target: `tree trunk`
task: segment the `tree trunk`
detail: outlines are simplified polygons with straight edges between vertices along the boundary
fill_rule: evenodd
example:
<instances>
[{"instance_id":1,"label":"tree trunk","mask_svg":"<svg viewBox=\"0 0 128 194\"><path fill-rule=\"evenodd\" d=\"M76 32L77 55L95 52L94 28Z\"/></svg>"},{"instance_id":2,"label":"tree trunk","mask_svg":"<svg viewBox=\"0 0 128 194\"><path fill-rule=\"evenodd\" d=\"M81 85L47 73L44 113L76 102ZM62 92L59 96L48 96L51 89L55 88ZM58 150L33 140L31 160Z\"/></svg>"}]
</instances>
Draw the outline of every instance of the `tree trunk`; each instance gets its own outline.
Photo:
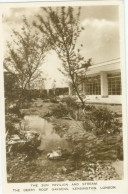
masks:
<instances>
[{"instance_id":1,"label":"tree trunk","mask_svg":"<svg viewBox=\"0 0 128 194\"><path fill-rule=\"evenodd\" d=\"M74 89L75 89L76 93L82 104L82 108L84 109L85 107L85 103L81 96L80 95L77 87L71 74L71 77Z\"/></svg>"}]
</instances>

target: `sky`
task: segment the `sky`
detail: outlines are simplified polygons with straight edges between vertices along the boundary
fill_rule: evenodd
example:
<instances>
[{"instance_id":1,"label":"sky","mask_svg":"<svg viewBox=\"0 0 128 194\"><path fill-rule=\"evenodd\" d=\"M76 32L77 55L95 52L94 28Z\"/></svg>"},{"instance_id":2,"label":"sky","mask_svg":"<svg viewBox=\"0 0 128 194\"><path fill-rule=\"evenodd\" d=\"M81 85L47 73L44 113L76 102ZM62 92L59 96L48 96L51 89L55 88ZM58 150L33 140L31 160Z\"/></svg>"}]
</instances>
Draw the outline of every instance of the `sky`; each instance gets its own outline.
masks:
<instances>
[{"instance_id":1,"label":"sky","mask_svg":"<svg viewBox=\"0 0 128 194\"><path fill-rule=\"evenodd\" d=\"M118 6L85 6L81 8L80 24L86 29L81 32L80 36L77 41L77 47L79 48L82 43L83 45L81 52L85 59L92 58L93 64L95 64L110 60L115 59L120 57L120 48L119 25L119 19ZM40 8L36 7L37 8L31 8L28 7L24 8L9 8L5 9L3 16L3 20L4 32L5 42L10 39L11 31L13 27L17 30L20 28L22 21L22 15L24 15L31 21L33 21L36 15L40 13ZM46 88L51 88L54 80L56 80L56 87L63 87L67 86L67 79L62 75L58 69L61 67L61 61L53 50L46 57L45 62L42 66L42 69L45 73L47 75Z\"/></svg>"}]
</instances>

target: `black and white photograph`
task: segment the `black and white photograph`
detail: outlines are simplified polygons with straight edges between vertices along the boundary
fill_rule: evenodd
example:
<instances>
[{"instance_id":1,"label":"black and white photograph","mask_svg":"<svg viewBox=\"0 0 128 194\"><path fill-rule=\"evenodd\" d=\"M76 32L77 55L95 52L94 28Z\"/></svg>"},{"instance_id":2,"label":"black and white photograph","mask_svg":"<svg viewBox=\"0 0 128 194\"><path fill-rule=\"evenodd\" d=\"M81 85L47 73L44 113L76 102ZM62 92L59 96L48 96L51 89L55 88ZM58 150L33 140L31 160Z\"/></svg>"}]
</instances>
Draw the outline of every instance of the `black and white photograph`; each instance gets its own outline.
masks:
<instances>
[{"instance_id":1,"label":"black and white photograph","mask_svg":"<svg viewBox=\"0 0 128 194\"><path fill-rule=\"evenodd\" d=\"M125 69L125 64L122 58L122 36L120 26L121 21L120 4L87 4L87 6L85 1L83 5L78 3L66 4L40 4L40 6L25 4L21 6L8 6L3 8L2 18L3 40L3 69L4 91L5 121L5 133L6 171L6 183L35 183L87 181L117 181L124 180L124 134L127 129L123 123L123 112L122 105L124 97L123 90L123 73L122 69Z\"/></svg>"}]
</instances>

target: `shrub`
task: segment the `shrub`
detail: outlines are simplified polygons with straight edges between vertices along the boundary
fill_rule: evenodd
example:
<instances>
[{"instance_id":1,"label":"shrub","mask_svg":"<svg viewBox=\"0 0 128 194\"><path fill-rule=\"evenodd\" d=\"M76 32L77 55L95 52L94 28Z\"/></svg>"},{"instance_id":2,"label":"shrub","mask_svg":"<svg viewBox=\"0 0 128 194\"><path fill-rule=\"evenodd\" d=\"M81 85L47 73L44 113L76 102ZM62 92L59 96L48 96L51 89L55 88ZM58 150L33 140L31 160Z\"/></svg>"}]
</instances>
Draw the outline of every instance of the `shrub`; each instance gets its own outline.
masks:
<instances>
[{"instance_id":1,"label":"shrub","mask_svg":"<svg viewBox=\"0 0 128 194\"><path fill-rule=\"evenodd\" d=\"M60 102L56 99L58 98L51 98L50 101L52 103L58 103Z\"/></svg>"},{"instance_id":2,"label":"shrub","mask_svg":"<svg viewBox=\"0 0 128 194\"><path fill-rule=\"evenodd\" d=\"M120 124L118 119L117 118L116 113L111 112L110 110L105 107L104 108L102 107L97 107L99 108L94 107L90 109L90 111L86 112L85 113L84 117L85 117L84 123L85 129L87 126L87 130L93 131L92 130L97 134L108 133L113 134L120 131Z\"/></svg>"},{"instance_id":3,"label":"shrub","mask_svg":"<svg viewBox=\"0 0 128 194\"><path fill-rule=\"evenodd\" d=\"M52 111L52 115L58 117L58 118L61 117L67 116L69 114L69 110L68 109L65 105L61 104L59 104L59 105L53 108Z\"/></svg>"},{"instance_id":4,"label":"shrub","mask_svg":"<svg viewBox=\"0 0 128 194\"><path fill-rule=\"evenodd\" d=\"M18 106L15 104L11 104L8 108L8 113L15 114L19 116L20 116L21 113L20 112L19 106Z\"/></svg>"},{"instance_id":5,"label":"shrub","mask_svg":"<svg viewBox=\"0 0 128 194\"><path fill-rule=\"evenodd\" d=\"M61 101L66 103L68 107L71 107L75 109L79 108L79 107L78 103L77 103L75 98L71 97L66 97L61 100Z\"/></svg>"},{"instance_id":6,"label":"shrub","mask_svg":"<svg viewBox=\"0 0 128 194\"><path fill-rule=\"evenodd\" d=\"M118 159L121 160L123 160L123 139L119 134L113 135L104 134L97 136L96 136L89 132L86 132L81 141L78 140L80 139L74 138L72 142L74 146L74 151L76 151L80 156L82 158L86 161L92 162L101 161L114 161Z\"/></svg>"},{"instance_id":7,"label":"shrub","mask_svg":"<svg viewBox=\"0 0 128 194\"><path fill-rule=\"evenodd\" d=\"M15 127L14 122L15 119L12 115L8 114L8 116L7 114L5 118L6 122L6 131L8 134L9 135L18 134L19 132L17 128ZM17 119L17 121L18 121L18 120Z\"/></svg>"}]
</instances>

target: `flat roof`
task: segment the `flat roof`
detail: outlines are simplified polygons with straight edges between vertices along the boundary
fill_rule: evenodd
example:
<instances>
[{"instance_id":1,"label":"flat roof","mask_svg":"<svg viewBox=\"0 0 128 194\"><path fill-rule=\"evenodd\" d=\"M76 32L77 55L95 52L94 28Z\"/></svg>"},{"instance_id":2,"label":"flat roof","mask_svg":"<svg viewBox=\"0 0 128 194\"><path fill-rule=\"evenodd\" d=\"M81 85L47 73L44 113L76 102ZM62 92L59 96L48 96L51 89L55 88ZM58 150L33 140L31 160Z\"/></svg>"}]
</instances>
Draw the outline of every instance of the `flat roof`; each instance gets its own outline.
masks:
<instances>
[{"instance_id":1,"label":"flat roof","mask_svg":"<svg viewBox=\"0 0 128 194\"><path fill-rule=\"evenodd\" d=\"M114 71L118 70L117 71L121 69L120 58L116 59L115 59L108 61L96 64L89 67L87 71L87 74L94 74L104 71L109 72Z\"/></svg>"}]
</instances>

